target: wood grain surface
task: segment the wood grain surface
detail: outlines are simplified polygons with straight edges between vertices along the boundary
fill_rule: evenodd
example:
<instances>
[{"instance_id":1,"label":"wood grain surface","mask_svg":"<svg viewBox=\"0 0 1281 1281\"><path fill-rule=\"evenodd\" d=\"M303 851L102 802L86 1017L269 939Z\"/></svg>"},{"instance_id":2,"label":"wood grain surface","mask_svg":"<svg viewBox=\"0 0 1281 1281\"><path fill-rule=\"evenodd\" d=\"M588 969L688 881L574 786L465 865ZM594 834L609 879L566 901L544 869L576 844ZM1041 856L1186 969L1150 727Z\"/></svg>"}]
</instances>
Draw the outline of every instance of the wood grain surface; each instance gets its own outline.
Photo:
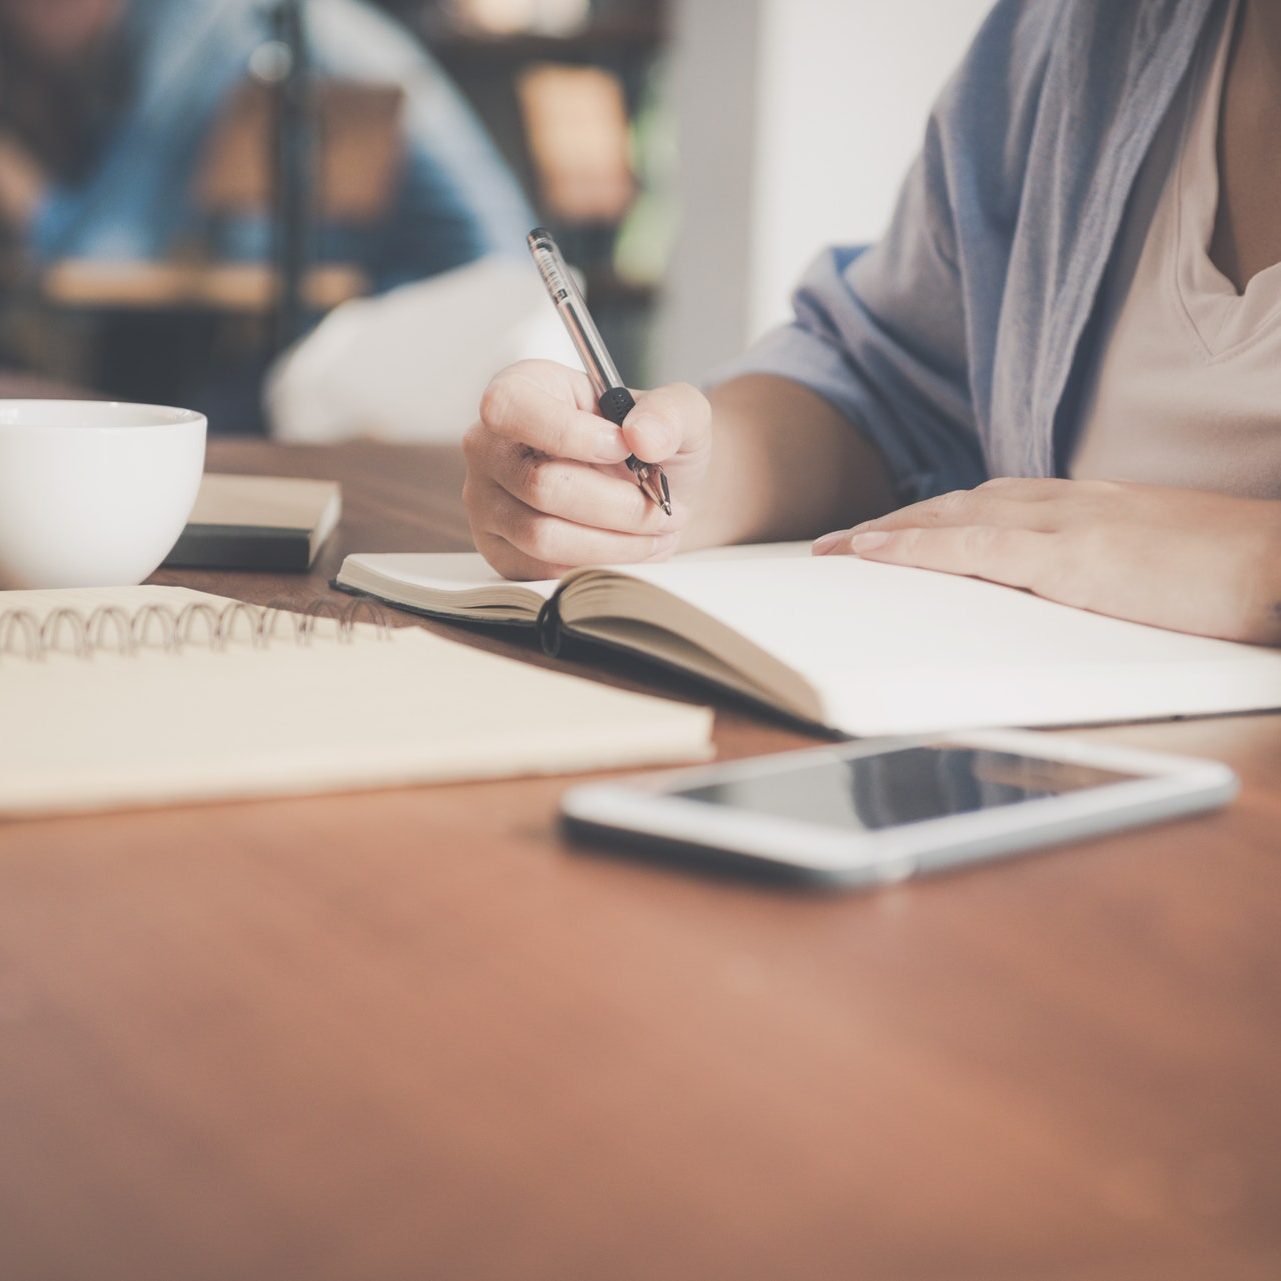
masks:
<instances>
[{"instance_id":1,"label":"wood grain surface","mask_svg":"<svg viewBox=\"0 0 1281 1281\"><path fill-rule=\"evenodd\" d=\"M513 781L0 825L0 1278L30 1279L823 1278L1098 1281L1278 1277L1281 1260L1281 716L1256 716L1092 731L1092 738L1215 756L1243 775L1242 797L1224 812L865 896L801 894L570 849L554 830L561 780ZM311 577L183 572L162 578L253 600L310 599L348 551L466 547L454 452L367 444L315 449L215 441L210 468L340 478L346 518ZM806 742L795 731L718 700L717 747L726 759ZM697 688L606 657L573 665L596 677L693 699ZM543 661L510 640L449 627L461 639Z\"/></svg>"}]
</instances>

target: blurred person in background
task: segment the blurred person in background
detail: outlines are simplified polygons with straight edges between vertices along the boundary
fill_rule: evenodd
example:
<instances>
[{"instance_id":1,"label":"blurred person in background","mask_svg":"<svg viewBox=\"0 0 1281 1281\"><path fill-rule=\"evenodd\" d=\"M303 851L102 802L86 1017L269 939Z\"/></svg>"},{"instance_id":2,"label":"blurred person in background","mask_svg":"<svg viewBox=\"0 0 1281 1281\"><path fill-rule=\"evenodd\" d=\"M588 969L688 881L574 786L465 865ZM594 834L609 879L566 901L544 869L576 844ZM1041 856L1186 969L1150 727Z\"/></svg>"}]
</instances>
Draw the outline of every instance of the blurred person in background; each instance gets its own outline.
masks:
<instances>
[{"instance_id":1,"label":"blurred person in background","mask_svg":"<svg viewBox=\"0 0 1281 1281\"><path fill-rule=\"evenodd\" d=\"M65 258L121 264L175 260L264 261L272 251L269 215L212 218L196 197L211 135L238 89L248 80L254 53L272 37L268 6L259 0L0 0L0 252L30 273ZM359 269L375 293L456 268L495 252L523 252L523 236L532 220L519 188L479 123L440 69L406 31L362 0L309 0L305 12L310 62L315 76L398 86L403 93L400 147L393 188L379 217L363 224L322 222L309 238L312 262L341 262Z\"/></svg>"}]
</instances>

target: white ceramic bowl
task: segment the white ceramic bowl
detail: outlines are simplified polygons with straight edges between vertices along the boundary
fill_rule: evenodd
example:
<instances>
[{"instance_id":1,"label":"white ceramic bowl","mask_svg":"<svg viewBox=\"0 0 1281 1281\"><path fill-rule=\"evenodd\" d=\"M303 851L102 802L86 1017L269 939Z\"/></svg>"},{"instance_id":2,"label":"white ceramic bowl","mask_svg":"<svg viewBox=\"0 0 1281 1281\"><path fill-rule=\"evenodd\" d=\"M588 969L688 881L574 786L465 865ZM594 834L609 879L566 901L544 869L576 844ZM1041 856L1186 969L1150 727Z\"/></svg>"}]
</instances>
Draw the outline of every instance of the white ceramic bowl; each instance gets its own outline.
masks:
<instances>
[{"instance_id":1,"label":"white ceramic bowl","mask_svg":"<svg viewBox=\"0 0 1281 1281\"><path fill-rule=\"evenodd\" d=\"M207 419L203 415L183 409L111 402L0 399L0 589L135 585L150 575L173 547L193 507L203 470Z\"/></svg>"}]
</instances>

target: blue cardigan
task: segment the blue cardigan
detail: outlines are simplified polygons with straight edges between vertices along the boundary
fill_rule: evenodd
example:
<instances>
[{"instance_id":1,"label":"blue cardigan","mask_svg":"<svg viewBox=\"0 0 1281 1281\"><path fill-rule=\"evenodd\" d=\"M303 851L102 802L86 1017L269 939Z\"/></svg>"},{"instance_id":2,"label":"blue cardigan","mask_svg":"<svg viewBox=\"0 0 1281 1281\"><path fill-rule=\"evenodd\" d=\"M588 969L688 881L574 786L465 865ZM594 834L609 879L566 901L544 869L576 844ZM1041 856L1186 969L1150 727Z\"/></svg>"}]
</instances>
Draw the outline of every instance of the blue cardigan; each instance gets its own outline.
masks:
<instances>
[{"instance_id":1,"label":"blue cardigan","mask_svg":"<svg viewBox=\"0 0 1281 1281\"><path fill-rule=\"evenodd\" d=\"M1080 384L1084 336L1138 169L1201 40L1212 38L1227 9L1222 0L999 0L931 115L922 151L906 180L886 237L869 249L830 247L811 266L794 297L795 316L717 376L763 371L791 378L823 396L868 435L883 453L903 503L976 484L992 475L1041 476L1060 475L1077 430L1074 395Z\"/></svg>"}]
</instances>

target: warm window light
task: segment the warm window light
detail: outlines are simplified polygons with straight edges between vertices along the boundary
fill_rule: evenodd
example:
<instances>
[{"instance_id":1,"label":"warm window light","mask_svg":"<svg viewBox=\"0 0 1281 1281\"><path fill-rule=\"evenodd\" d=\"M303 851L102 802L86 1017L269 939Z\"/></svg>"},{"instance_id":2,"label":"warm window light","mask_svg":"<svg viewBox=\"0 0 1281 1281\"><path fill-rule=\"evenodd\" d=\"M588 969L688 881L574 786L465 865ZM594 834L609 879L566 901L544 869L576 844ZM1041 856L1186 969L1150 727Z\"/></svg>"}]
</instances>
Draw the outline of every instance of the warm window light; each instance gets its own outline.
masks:
<instances>
[{"instance_id":1,"label":"warm window light","mask_svg":"<svg viewBox=\"0 0 1281 1281\"><path fill-rule=\"evenodd\" d=\"M455 11L460 24L494 34L512 34L526 32L561 34L575 30L586 22L590 9L590 0L456 0Z\"/></svg>"},{"instance_id":2,"label":"warm window light","mask_svg":"<svg viewBox=\"0 0 1281 1281\"><path fill-rule=\"evenodd\" d=\"M519 77L518 90L540 187L541 203L549 214L568 223L614 222L623 217L636 194L630 154L630 136L624 92L618 77L600 68L537 65Z\"/></svg>"}]
</instances>

